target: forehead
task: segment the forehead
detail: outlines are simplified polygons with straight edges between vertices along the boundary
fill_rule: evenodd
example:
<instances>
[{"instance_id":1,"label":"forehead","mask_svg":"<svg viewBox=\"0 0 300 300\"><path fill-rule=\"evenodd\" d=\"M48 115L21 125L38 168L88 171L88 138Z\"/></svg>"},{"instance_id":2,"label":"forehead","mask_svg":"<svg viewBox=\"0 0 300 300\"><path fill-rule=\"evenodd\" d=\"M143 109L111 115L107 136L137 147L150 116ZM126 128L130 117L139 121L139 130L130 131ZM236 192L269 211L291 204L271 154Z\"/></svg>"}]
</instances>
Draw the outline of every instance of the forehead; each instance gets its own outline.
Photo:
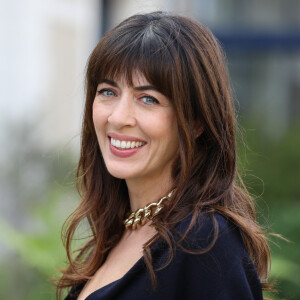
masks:
<instances>
[{"instance_id":1,"label":"forehead","mask_svg":"<svg viewBox=\"0 0 300 300\"><path fill-rule=\"evenodd\" d=\"M130 81L126 80L127 79L123 76L120 77L120 79L123 83L127 83L129 85L134 87L135 86L139 86L150 85L150 83L142 73L138 71L134 70L130 79Z\"/></svg>"},{"instance_id":2,"label":"forehead","mask_svg":"<svg viewBox=\"0 0 300 300\"><path fill-rule=\"evenodd\" d=\"M134 70L132 76L132 82L133 86L140 85L146 85L151 83L146 79L145 75L140 72L141 71Z\"/></svg>"}]
</instances>

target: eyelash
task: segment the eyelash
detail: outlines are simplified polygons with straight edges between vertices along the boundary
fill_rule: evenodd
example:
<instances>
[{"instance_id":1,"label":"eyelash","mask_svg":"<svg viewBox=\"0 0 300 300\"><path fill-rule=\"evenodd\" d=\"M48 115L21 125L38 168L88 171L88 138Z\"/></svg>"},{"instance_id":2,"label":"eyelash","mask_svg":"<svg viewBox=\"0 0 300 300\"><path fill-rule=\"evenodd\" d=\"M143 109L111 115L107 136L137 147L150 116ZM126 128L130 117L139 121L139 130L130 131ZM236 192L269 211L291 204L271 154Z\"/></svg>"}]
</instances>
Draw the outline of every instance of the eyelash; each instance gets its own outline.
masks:
<instances>
[{"instance_id":1,"label":"eyelash","mask_svg":"<svg viewBox=\"0 0 300 300\"><path fill-rule=\"evenodd\" d=\"M159 104L159 102L155 97L147 95L145 95L140 98L144 104L149 105ZM105 89L102 89L98 91L97 92L98 95L103 95L105 97L109 97L116 96L116 93L112 90L107 88L103 88ZM150 103L150 104L145 101L142 100L145 99L149 99L154 102ZM110 95L105 94L106 92L111 93Z\"/></svg>"},{"instance_id":2,"label":"eyelash","mask_svg":"<svg viewBox=\"0 0 300 300\"><path fill-rule=\"evenodd\" d=\"M151 96L144 96L140 98L142 99L146 99L144 98L149 99L150 99L154 102L150 104L143 101L143 103L145 103L147 105L159 104L159 101L155 98Z\"/></svg>"},{"instance_id":3,"label":"eyelash","mask_svg":"<svg viewBox=\"0 0 300 300\"><path fill-rule=\"evenodd\" d=\"M108 97L112 96L116 96L116 94L110 89L102 89L97 92L100 96L101 95ZM108 92L109 92L113 94L114 95L106 95L103 93Z\"/></svg>"}]
</instances>

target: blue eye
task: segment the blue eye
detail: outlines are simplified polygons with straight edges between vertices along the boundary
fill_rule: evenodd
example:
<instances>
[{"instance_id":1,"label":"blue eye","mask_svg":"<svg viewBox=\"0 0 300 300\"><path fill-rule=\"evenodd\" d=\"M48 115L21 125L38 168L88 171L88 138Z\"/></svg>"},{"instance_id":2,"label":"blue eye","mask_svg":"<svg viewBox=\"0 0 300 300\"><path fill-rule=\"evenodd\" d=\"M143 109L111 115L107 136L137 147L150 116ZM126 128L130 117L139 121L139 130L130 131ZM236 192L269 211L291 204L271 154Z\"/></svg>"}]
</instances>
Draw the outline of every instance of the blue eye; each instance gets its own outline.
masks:
<instances>
[{"instance_id":1,"label":"blue eye","mask_svg":"<svg viewBox=\"0 0 300 300\"><path fill-rule=\"evenodd\" d=\"M144 103L148 105L158 104L159 103L157 99L151 96L144 96L141 98L143 102Z\"/></svg>"},{"instance_id":2,"label":"blue eye","mask_svg":"<svg viewBox=\"0 0 300 300\"><path fill-rule=\"evenodd\" d=\"M108 97L112 96L116 96L116 95L112 90L108 89L100 89L102 90L98 91L98 94Z\"/></svg>"}]
</instances>

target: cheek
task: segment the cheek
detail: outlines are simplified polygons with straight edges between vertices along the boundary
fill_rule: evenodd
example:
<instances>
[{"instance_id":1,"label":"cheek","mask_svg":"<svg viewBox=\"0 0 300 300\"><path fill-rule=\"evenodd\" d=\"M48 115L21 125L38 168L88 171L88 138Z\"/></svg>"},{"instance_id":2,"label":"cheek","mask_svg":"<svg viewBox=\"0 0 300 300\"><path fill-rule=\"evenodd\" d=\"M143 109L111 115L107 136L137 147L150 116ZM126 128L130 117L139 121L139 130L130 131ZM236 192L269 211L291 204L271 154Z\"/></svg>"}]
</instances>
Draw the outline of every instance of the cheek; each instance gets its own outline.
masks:
<instances>
[{"instance_id":1,"label":"cheek","mask_svg":"<svg viewBox=\"0 0 300 300\"><path fill-rule=\"evenodd\" d=\"M178 143L177 122L175 116L172 114L164 114L160 115L155 118L144 118L143 121L143 129L146 134L151 138L155 139L159 139L159 142L165 144L172 143L172 147Z\"/></svg>"},{"instance_id":2,"label":"cheek","mask_svg":"<svg viewBox=\"0 0 300 300\"><path fill-rule=\"evenodd\" d=\"M95 131L100 149L100 150L103 154L105 150L106 128L107 118L104 112L99 106L95 105L94 107L93 105L93 110L92 115Z\"/></svg>"},{"instance_id":3,"label":"cheek","mask_svg":"<svg viewBox=\"0 0 300 300\"><path fill-rule=\"evenodd\" d=\"M169 137L171 139L173 139L178 136L177 131L177 121L175 115L170 113L171 114L166 114L163 119L163 121L161 125L161 129L163 130L165 135Z\"/></svg>"},{"instance_id":4,"label":"cheek","mask_svg":"<svg viewBox=\"0 0 300 300\"><path fill-rule=\"evenodd\" d=\"M105 113L106 112L101 109L100 109L99 105L93 105L93 110L92 114L94 126L97 134L98 135L104 127L107 121L107 117Z\"/></svg>"},{"instance_id":5,"label":"cheek","mask_svg":"<svg viewBox=\"0 0 300 300\"><path fill-rule=\"evenodd\" d=\"M172 153L172 148L176 153L177 151L179 146L178 127L176 117L172 114L167 116L166 117L166 127L164 128L165 130L168 142L168 147L170 147L170 149L169 149Z\"/></svg>"}]
</instances>

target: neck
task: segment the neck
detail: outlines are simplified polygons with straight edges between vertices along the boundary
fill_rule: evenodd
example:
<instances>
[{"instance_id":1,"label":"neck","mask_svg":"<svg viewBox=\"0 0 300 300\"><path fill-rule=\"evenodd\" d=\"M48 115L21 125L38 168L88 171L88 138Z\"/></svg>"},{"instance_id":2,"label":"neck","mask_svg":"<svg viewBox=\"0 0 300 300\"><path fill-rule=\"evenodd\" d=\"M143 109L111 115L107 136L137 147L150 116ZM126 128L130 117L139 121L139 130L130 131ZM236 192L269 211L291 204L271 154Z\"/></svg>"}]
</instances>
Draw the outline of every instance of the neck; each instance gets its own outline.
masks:
<instances>
[{"instance_id":1,"label":"neck","mask_svg":"<svg viewBox=\"0 0 300 300\"><path fill-rule=\"evenodd\" d=\"M165 196L171 191L173 187L173 183L170 176L167 176L163 178L159 176L151 179L146 180L142 178L126 180L126 184L127 184L130 202L131 211L135 211L140 208L142 208L146 205L152 202L157 202L161 198Z\"/></svg>"}]
</instances>

